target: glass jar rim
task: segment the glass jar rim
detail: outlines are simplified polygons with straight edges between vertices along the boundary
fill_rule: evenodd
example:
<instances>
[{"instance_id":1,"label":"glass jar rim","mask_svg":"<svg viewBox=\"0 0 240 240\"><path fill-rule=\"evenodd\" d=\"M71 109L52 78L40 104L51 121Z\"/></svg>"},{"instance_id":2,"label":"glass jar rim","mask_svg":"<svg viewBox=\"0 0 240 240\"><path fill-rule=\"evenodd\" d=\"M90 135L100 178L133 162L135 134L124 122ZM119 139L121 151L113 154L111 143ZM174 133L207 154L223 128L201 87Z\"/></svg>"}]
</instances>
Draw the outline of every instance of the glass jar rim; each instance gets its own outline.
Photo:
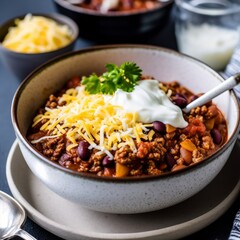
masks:
<instances>
[{"instance_id":1,"label":"glass jar rim","mask_svg":"<svg viewBox=\"0 0 240 240\"><path fill-rule=\"evenodd\" d=\"M225 0L188 0L190 1L182 0L175 0L176 3L178 7L182 8L191 12L192 12L204 15L213 16L218 16L227 15L235 13L240 13L240 4L238 4L230 3L229 1ZM200 4L218 4L219 6L221 5L226 7L225 9L215 8L199 7Z\"/></svg>"}]
</instances>

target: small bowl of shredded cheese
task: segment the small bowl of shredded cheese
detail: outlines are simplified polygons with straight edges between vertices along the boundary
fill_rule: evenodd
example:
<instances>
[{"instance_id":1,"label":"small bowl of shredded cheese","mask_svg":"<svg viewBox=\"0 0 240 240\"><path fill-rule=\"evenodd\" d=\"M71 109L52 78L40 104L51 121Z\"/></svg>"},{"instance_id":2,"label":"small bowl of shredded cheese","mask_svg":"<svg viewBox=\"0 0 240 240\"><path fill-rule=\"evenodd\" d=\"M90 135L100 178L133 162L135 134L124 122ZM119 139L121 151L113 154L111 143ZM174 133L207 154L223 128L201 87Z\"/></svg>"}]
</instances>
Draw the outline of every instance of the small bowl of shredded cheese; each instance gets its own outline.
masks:
<instances>
[{"instance_id":1,"label":"small bowl of shredded cheese","mask_svg":"<svg viewBox=\"0 0 240 240\"><path fill-rule=\"evenodd\" d=\"M74 21L60 14L27 14L22 16L16 17L4 23L0 27L0 54L3 62L14 74L18 79L22 80L33 70L43 63L57 56L73 50L78 36L78 28Z\"/></svg>"}]
</instances>

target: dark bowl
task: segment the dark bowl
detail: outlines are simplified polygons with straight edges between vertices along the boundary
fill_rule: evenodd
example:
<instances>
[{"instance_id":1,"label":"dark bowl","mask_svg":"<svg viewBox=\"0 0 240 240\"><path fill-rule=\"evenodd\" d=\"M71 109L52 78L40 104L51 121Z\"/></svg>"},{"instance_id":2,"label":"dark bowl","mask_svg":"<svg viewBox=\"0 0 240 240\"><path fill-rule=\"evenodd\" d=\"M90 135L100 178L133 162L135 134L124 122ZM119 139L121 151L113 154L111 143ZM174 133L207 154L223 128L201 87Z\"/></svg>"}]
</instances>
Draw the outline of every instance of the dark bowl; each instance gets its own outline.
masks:
<instances>
[{"instance_id":1,"label":"dark bowl","mask_svg":"<svg viewBox=\"0 0 240 240\"><path fill-rule=\"evenodd\" d=\"M81 37L99 41L102 42L108 42L113 41L117 42L122 41L129 41L138 39L140 37L145 37L149 34L154 33L158 31L165 26L169 19L170 11L173 5L174 0L170 0L162 3L162 5L153 9L149 10L140 11L134 12L115 12L101 13L97 11L85 9L75 5L70 4L65 0L54 0L57 11L73 19L78 25L80 30L79 35Z\"/></svg>"},{"instance_id":2,"label":"dark bowl","mask_svg":"<svg viewBox=\"0 0 240 240\"><path fill-rule=\"evenodd\" d=\"M31 14L37 16L41 16L46 17L52 19L61 24L67 25L72 32L73 38L71 42L67 45L56 50L40 53L22 53L13 51L6 48L1 44L3 40L8 32L10 27L15 25L15 19L23 19L26 15L17 16L11 19L4 23L0 27L0 57L3 63L19 80L23 80L27 75L37 67L47 61L64 53L69 52L73 50L78 36L78 27L76 23L71 19L67 17L60 14Z\"/></svg>"}]
</instances>

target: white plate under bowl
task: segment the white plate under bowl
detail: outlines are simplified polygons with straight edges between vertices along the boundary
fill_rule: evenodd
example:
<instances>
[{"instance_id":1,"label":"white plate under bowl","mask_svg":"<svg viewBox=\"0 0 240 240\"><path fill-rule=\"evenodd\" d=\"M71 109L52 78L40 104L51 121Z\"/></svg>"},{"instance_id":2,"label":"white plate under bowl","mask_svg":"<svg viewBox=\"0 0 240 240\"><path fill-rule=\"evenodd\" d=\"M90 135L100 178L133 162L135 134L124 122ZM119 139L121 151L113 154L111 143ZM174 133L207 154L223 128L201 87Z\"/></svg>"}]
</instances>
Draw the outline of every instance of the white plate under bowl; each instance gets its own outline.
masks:
<instances>
[{"instance_id":1,"label":"white plate under bowl","mask_svg":"<svg viewBox=\"0 0 240 240\"><path fill-rule=\"evenodd\" d=\"M17 141L15 141L9 153L6 166L7 180L11 191L13 195L27 211L29 217L35 222L50 232L58 236L68 240L99 239L122 239L126 240L135 239L147 239L152 240L156 239L160 240L177 239L186 236L199 230L210 224L222 215L231 205L236 198L240 190L240 178L239 174L240 164L239 158L240 144L236 144L229 160L220 173L204 190L187 200L175 206L159 211L141 214L125 215L109 214L97 212L85 209L58 196L43 185L31 172L27 166L20 151Z\"/></svg>"}]
</instances>

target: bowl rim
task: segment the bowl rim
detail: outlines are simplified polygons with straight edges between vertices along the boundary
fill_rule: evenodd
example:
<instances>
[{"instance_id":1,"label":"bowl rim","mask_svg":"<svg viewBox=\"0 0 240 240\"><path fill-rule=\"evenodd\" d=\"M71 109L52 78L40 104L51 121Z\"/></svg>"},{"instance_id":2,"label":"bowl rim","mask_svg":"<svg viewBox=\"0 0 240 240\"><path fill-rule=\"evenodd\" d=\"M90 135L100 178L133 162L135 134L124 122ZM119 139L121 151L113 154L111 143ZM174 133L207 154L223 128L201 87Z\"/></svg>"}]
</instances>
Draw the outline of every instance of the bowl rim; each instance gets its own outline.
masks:
<instances>
[{"instance_id":1,"label":"bowl rim","mask_svg":"<svg viewBox=\"0 0 240 240\"><path fill-rule=\"evenodd\" d=\"M44 52L36 53L26 53L14 51L5 47L2 45L2 41L5 37L8 32L5 34L2 40L0 40L0 49L6 52L13 54L17 54L23 56L28 56L45 55L57 52L58 51L66 49L77 41L79 33L79 28L75 21L73 20L69 17L59 13L40 13L34 12L32 13L28 13L16 16L12 18L7 20L1 24L0 25L0 30L4 27L9 25L9 27L8 28L15 25L15 23L14 23L16 19L23 19L27 14L31 14L33 16L40 16L48 18L53 20L58 23L65 25L67 25L70 30L71 30L73 38L71 40L68 44L64 46L54 50Z\"/></svg>"},{"instance_id":2,"label":"bowl rim","mask_svg":"<svg viewBox=\"0 0 240 240\"><path fill-rule=\"evenodd\" d=\"M151 9L141 10L138 11L124 12L119 11L113 12L102 13L98 11L84 8L71 4L64 0L54 0L55 4L57 4L64 8L76 13L79 13L88 15L92 15L98 17L121 17L138 15L145 14L149 13L150 14L161 9L174 4L174 0L170 0L162 1L162 5L160 5Z\"/></svg>"},{"instance_id":3,"label":"bowl rim","mask_svg":"<svg viewBox=\"0 0 240 240\"><path fill-rule=\"evenodd\" d=\"M207 16L224 16L232 14L236 14L239 13L240 7L239 5L236 5L236 3L231 3L228 1L219 1L219 2L214 0L208 1L210 0L200 0L202 1L196 0L187 1L185 0L175 0L175 2L178 7L190 12L191 13L195 13ZM212 4L210 3L217 4L227 7L226 9L211 8L203 7L199 7L199 4L203 4L207 3ZM233 4L230 6L228 6L228 4Z\"/></svg>"},{"instance_id":4,"label":"bowl rim","mask_svg":"<svg viewBox=\"0 0 240 240\"><path fill-rule=\"evenodd\" d=\"M74 56L79 55L86 53L93 52L97 52L102 50L121 49L127 49L131 48L148 50L147 49L164 52L175 55L193 62L199 65L207 71L208 71L219 79L219 81L224 81L223 77L217 72L204 63L197 60L189 56L170 49L165 48L151 45L135 44L112 44L110 45L100 45L86 48L74 51L64 54L49 61L40 66L27 76L19 86L14 95L11 106L11 118L13 127L18 138L32 154L51 167L64 172L64 173L72 175L77 177L89 179L97 181L116 182L123 183L132 182L130 183L137 182L148 181L160 179L178 175L186 172L190 172L197 168L205 165L212 161L216 158L220 156L236 139L238 133L240 129L240 106L239 101L236 95L233 90L228 91L230 95L238 109L237 114L237 120L232 134L222 146L214 153L201 161L194 163L191 165L181 169L172 172L168 172L157 175L136 176L128 177L116 177L98 176L95 174L82 172L78 172L64 167L50 160L34 148L27 139L25 135L20 131L18 122L17 113L18 101L22 92L31 80L47 68L56 63Z\"/></svg>"}]
</instances>

